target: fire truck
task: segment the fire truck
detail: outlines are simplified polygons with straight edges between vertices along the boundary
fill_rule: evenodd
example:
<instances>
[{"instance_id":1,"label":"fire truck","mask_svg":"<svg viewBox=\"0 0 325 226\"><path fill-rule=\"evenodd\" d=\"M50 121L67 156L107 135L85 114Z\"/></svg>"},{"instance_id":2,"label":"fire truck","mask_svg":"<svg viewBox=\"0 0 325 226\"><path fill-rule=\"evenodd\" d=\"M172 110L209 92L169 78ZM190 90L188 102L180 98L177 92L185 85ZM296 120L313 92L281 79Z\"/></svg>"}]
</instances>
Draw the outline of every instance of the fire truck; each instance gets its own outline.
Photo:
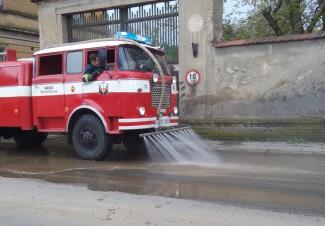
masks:
<instances>
[{"instance_id":1,"label":"fire truck","mask_svg":"<svg viewBox=\"0 0 325 226\"><path fill-rule=\"evenodd\" d=\"M154 47L138 38L128 38L126 33L114 39L106 39L89 41L56 46L36 52L32 59L15 60L11 55L5 62L0 62L0 137L6 139L12 138L20 146L33 146L42 144L50 133L67 134L68 143L73 145L74 149L81 158L87 160L101 160L112 149L114 144L123 143L129 151L133 152L142 148L144 144L143 139L138 135L178 126L179 121L177 102L178 94L176 77L171 76L165 60L165 54L160 48ZM88 83L82 81L83 72L89 61L89 56L94 53L98 55L101 67L105 70L96 80Z\"/></svg>"}]
</instances>

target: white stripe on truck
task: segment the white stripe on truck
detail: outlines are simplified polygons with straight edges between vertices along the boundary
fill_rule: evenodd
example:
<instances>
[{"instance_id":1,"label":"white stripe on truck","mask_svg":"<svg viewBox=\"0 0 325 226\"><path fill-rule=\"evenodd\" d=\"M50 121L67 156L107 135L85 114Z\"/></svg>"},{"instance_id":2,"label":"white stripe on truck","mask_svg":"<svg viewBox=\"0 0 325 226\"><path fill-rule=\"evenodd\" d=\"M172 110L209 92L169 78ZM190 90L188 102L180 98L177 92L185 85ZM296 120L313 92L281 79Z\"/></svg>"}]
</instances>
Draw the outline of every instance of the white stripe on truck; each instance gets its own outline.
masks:
<instances>
[{"instance_id":1,"label":"white stripe on truck","mask_svg":"<svg viewBox=\"0 0 325 226\"><path fill-rule=\"evenodd\" d=\"M153 118L141 118L125 119L119 119L118 122L121 123L130 123L143 122L147 122L156 121L157 118L155 117L151 117Z\"/></svg>"},{"instance_id":2,"label":"white stripe on truck","mask_svg":"<svg viewBox=\"0 0 325 226\"><path fill-rule=\"evenodd\" d=\"M0 86L0 98L18 97L29 97L32 95L32 91L30 86L4 86L6 87Z\"/></svg>"},{"instance_id":3,"label":"white stripe on truck","mask_svg":"<svg viewBox=\"0 0 325 226\"><path fill-rule=\"evenodd\" d=\"M99 93L100 88L107 88L109 93L150 93L150 82L147 80L112 80L110 81L97 81L91 82L86 84L82 82L76 82L60 84L56 83L50 84L39 84L33 85L33 96L42 96L67 95L73 95L84 94Z\"/></svg>"},{"instance_id":4,"label":"white stripe on truck","mask_svg":"<svg viewBox=\"0 0 325 226\"><path fill-rule=\"evenodd\" d=\"M35 84L31 86L0 86L0 98L17 97L44 96L70 95L90 94L95 93L99 93L100 88L107 88L109 93L150 93L150 82L147 80L136 80L122 80L100 81L96 81L85 84L82 82L60 83Z\"/></svg>"}]
</instances>

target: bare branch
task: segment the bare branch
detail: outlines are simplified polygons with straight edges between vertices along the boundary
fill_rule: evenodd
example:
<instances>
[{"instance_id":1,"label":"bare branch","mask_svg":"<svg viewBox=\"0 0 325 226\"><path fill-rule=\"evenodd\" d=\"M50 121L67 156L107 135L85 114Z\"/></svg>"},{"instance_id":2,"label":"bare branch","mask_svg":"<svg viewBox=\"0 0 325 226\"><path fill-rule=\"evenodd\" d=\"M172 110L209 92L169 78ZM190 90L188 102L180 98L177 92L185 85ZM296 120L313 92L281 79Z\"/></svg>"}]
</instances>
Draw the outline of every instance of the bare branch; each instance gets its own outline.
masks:
<instances>
[{"instance_id":1,"label":"bare branch","mask_svg":"<svg viewBox=\"0 0 325 226\"><path fill-rule=\"evenodd\" d=\"M274 7L273 13L276 14L278 10L282 7L283 0L278 0L278 1L275 8Z\"/></svg>"},{"instance_id":2,"label":"bare branch","mask_svg":"<svg viewBox=\"0 0 325 226\"><path fill-rule=\"evenodd\" d=\"M319 3L318 10L315 14L311 20L310 24L309 25L306 30L307 33L311 33L315 27L317 23L320 19L321 17L323 21L323 31L325 27L324 26L325 9L325 1L323 0L319 0Z\"/></svg>"},{"instance_id":3,"label":"bare branch","mask_svg":"<svg viewBox=\"0 0 325 226\"><path fill-rule=\"evenodd\" d=\"M262 9L262 14L268 22L269 25L276 35L279 36L283 35L283 33L278 25L276 20L275 20L271 14L272 9L270 5L269 7L268 7L263 10Z\"/></svg>"}]
</instances>

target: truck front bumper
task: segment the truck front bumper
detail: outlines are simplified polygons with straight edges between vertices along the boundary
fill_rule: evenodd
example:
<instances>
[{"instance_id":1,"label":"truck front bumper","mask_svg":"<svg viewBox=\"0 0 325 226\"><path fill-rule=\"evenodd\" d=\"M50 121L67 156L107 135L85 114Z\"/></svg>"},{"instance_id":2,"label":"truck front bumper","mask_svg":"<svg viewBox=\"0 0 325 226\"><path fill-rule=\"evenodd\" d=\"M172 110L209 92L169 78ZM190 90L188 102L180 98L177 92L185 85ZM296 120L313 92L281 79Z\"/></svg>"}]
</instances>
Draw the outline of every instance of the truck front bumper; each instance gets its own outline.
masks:
<instances>
[{"instance_id":1,"label":"truck front bumper","mask_svg":"<svg viewBox=\"0 0 325 226\"><path fill-rule=\"evenodd\" d=\"M152 129L167 128L174 127L179 125L179 117L177 116L164 116L157 118L158 117L146 118L136 118L120 119L118 120L119 126L119 130L122 131L137 130Z\"/></svg>"}]
</instances>

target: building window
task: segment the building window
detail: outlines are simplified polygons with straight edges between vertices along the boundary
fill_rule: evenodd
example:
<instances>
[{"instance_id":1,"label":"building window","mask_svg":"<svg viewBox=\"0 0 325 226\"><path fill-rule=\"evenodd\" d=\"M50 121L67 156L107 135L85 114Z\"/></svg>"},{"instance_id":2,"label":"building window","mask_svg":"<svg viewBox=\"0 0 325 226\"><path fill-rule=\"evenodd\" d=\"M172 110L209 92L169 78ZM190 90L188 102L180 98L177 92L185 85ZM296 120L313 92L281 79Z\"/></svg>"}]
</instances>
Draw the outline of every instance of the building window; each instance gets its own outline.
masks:
<instances>
[{"instance_id":1,"label":"building window","mask_svg":"<svg viewBox=\"0 0 325 226\"><path fill-rule=\"evenodd\" d=\"M77 51L79 52L71 52L67 53L67 73L70 74L75 74L82 73L83 65L83 55L82 51Z\"/></svg>"},{"instance_id":2,"label":"building window","mask_svg":"<svg viewBox=\"0 0 325 226\"><path fill-rule=\"evenodd\" d=\"M40 61L39 74L40 76L51 75L62 74L62 54L60 54L56 55L46 56L40 57Z\"/></svg>"},{"instance_id":3,"label":"building window","mask_svg":"<svg viewBox=\"0 0 325 226\"><path fill-rule=\"evenodd\" d=\"M6 53L5 48L0 47L0 62L5 62L7 57L6 58ZM1 0L0 0L0 4L1 2Z\"/></svg>"}]
</instances>

